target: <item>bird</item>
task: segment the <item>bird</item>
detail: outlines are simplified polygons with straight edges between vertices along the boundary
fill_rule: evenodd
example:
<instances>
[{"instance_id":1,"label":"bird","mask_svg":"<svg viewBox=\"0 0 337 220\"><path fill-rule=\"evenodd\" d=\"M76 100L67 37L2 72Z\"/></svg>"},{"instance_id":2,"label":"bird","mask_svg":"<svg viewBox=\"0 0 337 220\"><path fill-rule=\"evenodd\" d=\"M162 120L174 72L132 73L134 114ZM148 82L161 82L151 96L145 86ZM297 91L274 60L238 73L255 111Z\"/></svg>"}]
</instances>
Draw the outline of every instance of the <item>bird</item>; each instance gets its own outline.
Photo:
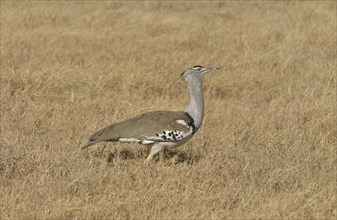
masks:
<instances>
[{"instance_id":1,"label":"bird","mask_svg":"<svg viewBox=\"0 0 337 220\"><path fill-rule=\"evenodd\" d=\"M154 156L165 149L170 149L185 144L198 130L202 123L204 115L204 100L202 86L202 79L211 71L218 70L220 67L208 67L196 65L189 68L182 73L180 77L184 79L188 86L189 94L189 103L186 111L175 111L161 110L146 112L117 123L112 124L102 129L91 135L88 142L81 147L81 150L103 141L114 142L136 142L140 144L151 146L150 152L145 161L146 164L151 161Z\"/></svg>"}]
</instances>

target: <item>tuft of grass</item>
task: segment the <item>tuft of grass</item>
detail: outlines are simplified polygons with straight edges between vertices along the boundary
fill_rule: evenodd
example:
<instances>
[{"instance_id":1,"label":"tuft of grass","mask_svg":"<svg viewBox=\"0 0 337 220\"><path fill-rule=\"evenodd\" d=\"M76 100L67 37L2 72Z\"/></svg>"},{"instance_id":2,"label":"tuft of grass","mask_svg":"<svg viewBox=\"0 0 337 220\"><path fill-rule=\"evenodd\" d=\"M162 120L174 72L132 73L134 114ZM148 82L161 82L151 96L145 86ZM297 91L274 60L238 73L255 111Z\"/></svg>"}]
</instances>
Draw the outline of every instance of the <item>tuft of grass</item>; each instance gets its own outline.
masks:
<instances>
[{"instance_id":1,"label":"tuft of grass","mask_svg":"<svg viewBox=\"0 0 337 220\"><path fill-rule=\"evenodd\" d=\"M336 105L336 2L131 2L46 2L1 2L1 65L0 210L0 219L53 218L167 219L220 219L276 219L336 219L336 148L337 144ZM101 143L82 152L79 147L91 133L109 124L146 111L158 109L184 110L188 97L186 86L179 78L180 72L195 64L221 66L222 70L209 75L204 82L206 113L203 125L190 142L172 151L167 151L157 157L150 166L142 166L149 150L146 146L118 143Z\"/></svg>"}]
</instances>

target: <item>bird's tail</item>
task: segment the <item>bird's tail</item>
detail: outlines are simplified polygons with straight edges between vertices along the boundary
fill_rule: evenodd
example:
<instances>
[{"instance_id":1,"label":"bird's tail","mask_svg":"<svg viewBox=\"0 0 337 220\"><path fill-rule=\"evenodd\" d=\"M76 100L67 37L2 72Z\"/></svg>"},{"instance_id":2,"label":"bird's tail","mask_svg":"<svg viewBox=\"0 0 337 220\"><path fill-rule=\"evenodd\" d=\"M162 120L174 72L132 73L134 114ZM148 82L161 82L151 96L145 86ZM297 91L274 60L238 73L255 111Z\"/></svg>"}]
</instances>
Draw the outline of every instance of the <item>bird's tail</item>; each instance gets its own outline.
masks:
<instances>
[{"instance_id":1,"label":"bird's tail","mask_svg":"<svg viewBox=\"0 0 337 220\"><path fill-rule=\"evenodd\" d=\"M96 144L98 141L94 140L96 141L90 141L82 146L81 149L83 149L87 148L92 145Z\"/></svg>"}]
</instances>

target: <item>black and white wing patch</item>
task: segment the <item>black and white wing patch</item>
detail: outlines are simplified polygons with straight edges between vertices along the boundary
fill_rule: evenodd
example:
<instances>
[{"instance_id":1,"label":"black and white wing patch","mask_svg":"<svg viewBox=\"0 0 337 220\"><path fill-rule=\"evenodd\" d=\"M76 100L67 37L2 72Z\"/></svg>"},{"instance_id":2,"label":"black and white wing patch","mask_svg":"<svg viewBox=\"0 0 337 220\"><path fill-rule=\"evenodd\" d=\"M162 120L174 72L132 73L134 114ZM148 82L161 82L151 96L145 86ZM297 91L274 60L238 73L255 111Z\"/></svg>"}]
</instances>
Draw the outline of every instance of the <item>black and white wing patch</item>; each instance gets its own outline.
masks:
<instances>
[{"instance_id":1,"label":"black and white wing patch","mask_svg":"<svg viewBox=\"0 0 337 220\"><path fill-rule=\"evenodd\" d=\"M119 141L124 142L135 142L143 144L152 144L156 142L178 142L192 135L193 135L195 129L194 128L193 124L191 125L187 124L184 120L176 120L176 122L179 126L175 126L170 129L164 130L159 131L159 132L152 135L143 135L136 137L118 138ZM184 126L182 128L181 125L182 125Z\"/></svg>"},{"instance_id":2,"label":"black and white wing patch","mask_svg":"<svg viewBox=\"0 0 337 220\"><path fill-rule=\"evenodd\" d=\"M161 132L156 134L157 137L159 141L178 141L182 139L183 139L184 136L182 131L173 130L175 131L173 131L169 130L165 130Z\"/></svg>"},{"instance_id":3,"label":"black and white wing patch","mask_svg":"<svg viewBox=\"0 0 337 220\"><path fill-rule=\"evenodd\" d=\"M174 142L179 141L193 134L194 128L193 126L189 126L184 120L176 120L177 124L180 124L185 126L188 127L189 131L187 132L176 130L164 130L155 134L155 136L149 136L144 139L151 141L149 140L164 142Z\"/></svg>"}]
</instances>

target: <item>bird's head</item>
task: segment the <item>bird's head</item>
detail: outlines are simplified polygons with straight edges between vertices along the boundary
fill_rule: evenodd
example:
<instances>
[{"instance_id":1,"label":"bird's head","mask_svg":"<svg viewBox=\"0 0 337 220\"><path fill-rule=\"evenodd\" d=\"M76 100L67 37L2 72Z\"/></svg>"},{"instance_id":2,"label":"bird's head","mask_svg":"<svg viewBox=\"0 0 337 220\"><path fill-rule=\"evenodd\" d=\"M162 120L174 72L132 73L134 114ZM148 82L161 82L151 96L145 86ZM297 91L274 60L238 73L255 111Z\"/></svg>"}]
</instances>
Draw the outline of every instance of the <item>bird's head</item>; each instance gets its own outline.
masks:
<instances>
[{"instance_id":1,"label":"bird's head","mask_svg":"<svg viewBox=\"0 0 337 220\"><path fill-rule=\"evenodd\" d=\"M185 80L185 81L189 81L191 79L202 79L208 72L219 69L219 67L206 67L198 65L194 65L196 66L191 67L183 72L181 75Z\"/></svg>"}]
</instances>

